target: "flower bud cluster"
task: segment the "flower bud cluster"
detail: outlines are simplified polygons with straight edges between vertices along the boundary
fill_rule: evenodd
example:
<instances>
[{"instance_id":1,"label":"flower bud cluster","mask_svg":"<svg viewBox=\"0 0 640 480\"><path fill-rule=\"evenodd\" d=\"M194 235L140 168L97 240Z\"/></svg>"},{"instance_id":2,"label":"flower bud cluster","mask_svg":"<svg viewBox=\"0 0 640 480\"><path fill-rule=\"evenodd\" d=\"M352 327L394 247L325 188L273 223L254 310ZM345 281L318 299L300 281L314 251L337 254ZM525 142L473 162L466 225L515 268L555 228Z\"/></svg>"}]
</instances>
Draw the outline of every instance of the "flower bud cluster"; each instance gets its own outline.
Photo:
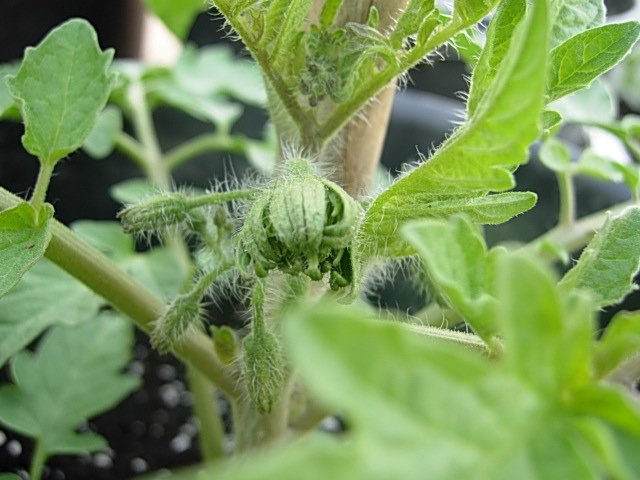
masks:
<instances>
[{"instance_id":1,"label":"flower bud cluster","mask_svg":"<svg viewBox=\"0 0 640 480\"><path fill-rule=\"evenodd\" d=\"M266 276L269 270L276 269L291 275L303 274L314 280L321 280L325 273L331 272L332 286L338 287L347 282L340 273L344 268L345 253L351 242L360 212L360 206L338 185L314 173L308 161L302 158L295 158L288 161L282 176L256 199L247 215L240 237L240 253L242 263L252 263L256 274L260 277Z\"/></svg>"}]
</instances>

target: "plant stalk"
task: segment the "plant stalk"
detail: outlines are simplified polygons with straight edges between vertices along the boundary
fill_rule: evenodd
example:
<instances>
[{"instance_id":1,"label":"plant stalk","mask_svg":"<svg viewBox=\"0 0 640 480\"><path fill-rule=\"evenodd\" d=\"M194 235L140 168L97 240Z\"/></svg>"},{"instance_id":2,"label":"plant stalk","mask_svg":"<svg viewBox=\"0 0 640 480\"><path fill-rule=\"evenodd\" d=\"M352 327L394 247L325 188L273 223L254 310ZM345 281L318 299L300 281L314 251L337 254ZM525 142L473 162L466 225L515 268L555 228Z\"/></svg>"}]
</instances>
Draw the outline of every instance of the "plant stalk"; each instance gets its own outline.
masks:
<instances>
[{"instance_id":1,"label":"plant stalk","mask_svg":"<svg viewBox=\"0 0 640 480\"><path fill-rule=\"evenodd\" d=\"M40 162L40 167L36 183L30 202L37 214L40 210L46 200L46 196L55 164L55 163Z\"/></svg>"},{"instance_id":2,"label":"plant stalk","mask_svg":"<svg viewBox=\"0 0 640 480\"><path fill-rule=\"evenodd\" d=\"M225 437L225 433L217 403L215 389L212 385L209 379L204 376L195 368L188 366L187 370L190 390L194 398L194 412L199 423L199 430L198 434L200 450L203 458L206 462L217 460L226 456Z\"/></svg>"},{"instance_id":3,"label":"plant stalk","mask_svg":"<svg viewBox=\"0 0 640 480\"><path fill-rule=\"evenodd\" d=\"M42 476L43 468L46 461L46 456L42 444L41 440L36 440L35 445L34 451L32 455L29 474L29 480L40 480Z\"/></svg>"}]
</instances>

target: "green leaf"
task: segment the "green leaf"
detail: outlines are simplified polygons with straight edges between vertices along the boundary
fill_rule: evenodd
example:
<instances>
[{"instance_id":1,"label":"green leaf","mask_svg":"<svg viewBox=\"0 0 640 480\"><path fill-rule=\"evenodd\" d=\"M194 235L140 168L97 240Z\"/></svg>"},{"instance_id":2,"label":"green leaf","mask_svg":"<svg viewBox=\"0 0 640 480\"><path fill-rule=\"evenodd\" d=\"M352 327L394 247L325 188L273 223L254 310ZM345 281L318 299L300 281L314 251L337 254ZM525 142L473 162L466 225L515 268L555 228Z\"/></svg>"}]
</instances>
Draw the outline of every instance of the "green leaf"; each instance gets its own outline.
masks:
<instances>
[{"instance_id":1,"label":"green leaf","mask_svg":"<svg viewBox=\"0 0 640 480\"><path fill-rule=\"evenodd\" d=\"M628 293L636 288L632 281L640 265L640 238L638 234L640 227L640 207L629 207L617 217L608 219L582 253L578 262L562 279L559 284L563 291L568 292L578 289L588 291L598 305L602 307L615 304L622 300Z\"/></svg>"},{"instance_id":2,"label":"green leaf","mask_svg":"<svg viewBox=\"0 0 640 480\"><path fill-rule=\"evenodd\" d=\"M552 50L550 60L547 84L547 98L552 101L588 86L591 82L621 61L629 52L640 36L640 23L632 21L619 24L610 24L585 31L567 40Z\"/></svg>"},{"instance_id":3,"label":"green leaf","mask_svg":"<svg viewBox=\"0 0 640 480\"><path fill-rule=\"evenodd\" d=\"M81 237L94 247L109 257L125 271L154 293L167 300L177 294L183 284L186 273L175 255L169 249L158 247L142 253L136 252L134 238L123 233L121 225L117 222L99 221L87 221L75 221L71 228Z\"/></svg>"},{"instance_id":4,"label":"green leaf","mask_svg":"<svg viewBox=\"0 0 640 480\"><path fill-rule=\"evenodd\" d=\"M49 222L53 215L53 208L49 205L45 205L38 214L29 203L21 203L0 213L0 273L0 297L6 295L20 280L24 275L44 253L51 237Z\"/></svg>"},{"instance_id":5,"label":"green leaf","mask_svg":"<svg viewBox=\"0 0 640 480\"><path fill-rule=\"evenodd\" d=\"M540 161L549 169L555 172L565 172L571 167L571 155L567 146L560 141L554 138L551 138L543 142L538 153Z\"/></svg>"},{"instance_id":6,"label":"green leaf","mask_svg":"<svg viewBox=\"0 0 640 480\"><path fill-rule=\"evenodd\" d=\"M11 372L15 385L0 386L0 422L18 432L36 439L47 457L54 454L67 454L94 451L106 446L106 441L97 434L79 434L74 432L82 422L114 406L139 385L139 378L119 373L129 361L133 338L132 326L123 318L115 315L103 315L77 326L59 326L51 330L40 343L36 353L22 351L11 361Z\"/></svg>"},{"instance_id":7,"label":"green leaf","mask_svg":"<svg viewBox=\"0 0 640 480\"><path fill-rule=\"evenodd\" d=\"M395 23L393 32L389 36L390 43L400 49L406 38L416 34L419 30L422 23L431 13L435 9L435 4L434 0L410 0Z\"/></svg>"},{"instance_id":8,"label":"green leaf","mask_svg":"<svg viewBox=\"0 0 640 480\"><path fill-rule=\"evenodd\" d=\"M603 378L627 360L637 355L640 350L640 312L620 312L614 316L611 322L607 327L601 340L596 344L596 375Z\"/></svg>"},{"instance_id":9,"label":"green leaf","mask_svg":"<svg viewBox=\"0 0 640 480\"><path fill-rule=\"evenodd\" d=\"M496 11L487 30L485 45L481 52L477 63L474 69L470 86L470 92L467 104L468 115L472 116L484 95L488 92L500 65L508 52L515 29L522 19L526 10L526 0L513 0L506 2L501 2Z\"/></svg>"},{"instance_id":10,"label":"green leaf","mask_svg":"<svg viewBox=\"0 0 640 480\"><path fill-rule=\"evenodd\" d=\"M487 94L483 96L472 116L434 153L431 159L400 179L375 199L366 213L361 229L365 239L365 248L382 255L403 255L406 249L396 232L401 220L386 212L389 207L395 212L405 209L409 212L417 206L414 200L418 194L421 201L460 197L482 197L489 191L504 191L514 186L512 170L528 159L528 147L539 135L539 120L542 110L547 30L545 2L536 2L535 6L519 26Z\"/></svg>"},{"instance_id":11,"label":"green leaf","mask_svg":"<svg viewBox=\"0 0 640 480\"><path fill-rule=\"evenodd\" d=\"M467 26L474 25L488 15L499 0L455 0L453 8L453 19L458 21L463 25Z\"/></svg>"},{"instance_id":12,"label":"green leaf","mask_svg":"<svg viewBox=\"0 0 640 480\"><path fill-rule=\"evenodd\" d=\"M181 0L177 2L174 0L144 0L145 5L151 11L165 24L167 28L181 40L185 40L197 15L207 9L208 3L204 0Z\"/></svg>"},{"instance_id":13,"label":"green leaf","mask_svg":"<svg viewBox=\"0 0 640 480\"><path fill-rule=\"evenodd\" d=\"M118 136L122 131L123 125L122 112L115 106L109 105L99 115L93 129L87 138L86 138L82 147L88 154L97 159L104 159L112 153L116 145L116 140Z\"/></svg>"},{"instance_id":14,"label":"green leaf","mask_svg":"<svg viewBox=\"0 0 640 480\"><path fill-rule=\"evenodd\" d=\"M542 115L543 139L549 138L555 134L561 125L563 118L561 114L555 111L551 110L545 110Z\"/></svg>"},{"instance_id":15,"label":"green leaf","mask_svg":"<svg viewBox=\"0 0 640 480\"><path fill-rule=\"evenodd\" d=\"M27 49L25 57L16 75L7 78L10 93L18 102L25 125L25 134L22 139L25 149L46 164L51 165L80 147L91 131L98 115L105 105L115 79L106 71L113 57L113 50L101 51L98 44L96 33L87 21L80 19L73 19L51 31L37 47Z\"/></svg>"},{"instance_id":16,"label":"green leaf","mask_svg":"<svg viewBox=\"0 0 640 480\"><path fill-rule=\"evenodd\" d=\"M9 93L5 78L10 75L15 75L20 67L19 63L11 63L9 64L0 64L0 119L4 118L9 115L9 112L16 106L13 98Z\"/></svg>"},{"instance_id":17,"label":"green leaf","mask_svg":"<svg viewBox=\"0 0 640 480\"><path fill-rule=\"evenodd\" d=\"M461 217L454 217L450 222L431 220L425 220L405 225L402 230L402 235L419 253L425 265L432 288L437 290L441 299L458 312L485 341L490 343L496 331L494 319L495 313L495 300L490 293L492 284L491 273L491 264L494 260L488 254L485 242L477 230L472 227L470 223Z\"/></svg>"},{"instance_id":18,"label":"green leaf","mask_svg":"<svg viewBox=\"0 0 640 480\"><path fill-rule=\"evenodd\" d=\"M0 299L0 365L2 365L12 356L30 343L48 327L60 323L72 324L83 322L95 316L104 301L75 279L45 259L41 259L24 277L22 281L6 296Z\"/></svg>"},{"instance_id":19,"label":"green leaf","mask_svg":"<svg viewBox=\"0 0 640 480\"><path fill-rule=\"evenodd\" d=\"M553 6L551 13L552 19L551 46L554 47L562 43L568 39L588 29L600 26L604 23L606 10L603 0L556 0L550 4Z\"/></svg>"}]
</instances>

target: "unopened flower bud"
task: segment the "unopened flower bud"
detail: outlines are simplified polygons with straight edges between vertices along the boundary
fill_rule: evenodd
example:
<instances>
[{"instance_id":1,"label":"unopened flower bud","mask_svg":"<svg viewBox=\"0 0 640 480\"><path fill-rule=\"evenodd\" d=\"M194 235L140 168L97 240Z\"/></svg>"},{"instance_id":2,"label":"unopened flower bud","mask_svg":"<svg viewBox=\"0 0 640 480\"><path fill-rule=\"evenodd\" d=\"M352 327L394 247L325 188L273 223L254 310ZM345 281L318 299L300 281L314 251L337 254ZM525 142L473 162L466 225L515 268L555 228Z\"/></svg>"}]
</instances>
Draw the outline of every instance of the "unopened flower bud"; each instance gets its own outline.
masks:
<instances>
[{"instance_id":1,"label":"unopened flower bud","mask_svg":"<svg viewBox=\"0 0 640 480\"><path fill-rule=\"evenodd\" d=\"M349 246L360 211L358 204L338 185L314 173L308 161L302 158L295 158L288 162L281 177L256 199L246 218L240 237L240 246L243 254L249 255L258 276L265 276L269 270L278 269L291 275L304 274L314 280L321 280L325 273L332 271L335 261L339 261L343 250Z\"/></svg>"},{"instance_id":2,"label":"unopened flower bud","mask_svg":"<svg viewBox=\"0 0 640 480\"><path fill-rule=\"evenodd\" d=\"M187 200L183 193L177 192L171 192L148 197L135 204L128 207L118 213L118 217L122 223L124 232L135 234L154 232L159 232L183 222L187 219L189 210L187 206Z\"/></svg>"},{"instance_id":3,"label":"unopened flower bud","mask_svg":"<svg viewBox=\"0 0 640 480\"><path fill-rule=\"evenodd\" d=\"M243 372L246 382L248 395L253 405L260 414L269 414L278 399L283 387L285 378L285 362L280 345L274 334L265 329L256 329L243 340L244 353Z\"/></svg>"}]
</instances>

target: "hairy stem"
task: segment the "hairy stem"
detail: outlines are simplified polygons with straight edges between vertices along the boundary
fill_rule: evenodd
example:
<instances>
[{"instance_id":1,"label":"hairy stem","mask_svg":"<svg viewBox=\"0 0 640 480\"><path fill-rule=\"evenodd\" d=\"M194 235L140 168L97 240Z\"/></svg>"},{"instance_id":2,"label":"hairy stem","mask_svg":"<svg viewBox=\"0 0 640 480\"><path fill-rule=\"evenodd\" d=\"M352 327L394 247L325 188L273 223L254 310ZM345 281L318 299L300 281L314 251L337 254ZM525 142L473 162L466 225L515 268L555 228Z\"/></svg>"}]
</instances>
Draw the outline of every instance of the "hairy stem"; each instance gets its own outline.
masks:
<instances>
[{"instance_id":1,"label":"hairy stem","mask_svg":"<svg viewBox=\"0 0 640 480\"><path fill-rule=\"evenodd\" d=\"M197 370L192 367L188 367L188 377L190 390L194 398L194 411L199 423L199 445L202 456L205 461L213 461L226 456L225 437L225 433L217 403L215 389L209 380Z\"/></svg>"},{"instance_id":2,"label":"hairy stem","mask_svg":"<svg viewBox=\"0 0 640 480\"><path fill-rule=\"evenodd\" d=\"M564 171L557 174L560 196L560 204L559 225L565 227L571 227L575 221L576 213L576 197L574 185L574 173L570 170L568 171Z\"/></svg>"},{"instance_id":3,"label":"hairy stem","mask_svg":"<svg viewBox=\"0 0 640 480\"><path fill-rule=\"evenodd\" d=\"M631 205L638 205L632 201L619 204L578 219L572 225L560 225L548 231L525 246L524 248L528 250L539 250L542 245L546 242L559 246L570 252L577 251L586 246L593 237L596 232L604 223L608 215L617 215Z\"/></svg>"},{"instance_id":4,"label":"hairy stem","mask_svg":"<svg viewBox=\"0 0 640 480\"><path fill-rule=\"evenodd\" d=\"M55 164L50 164L45 162L41 162L38 177L36 183L30 202L36 211L39 212L45 201L48 188Z\"/></svg>"},{"instance_id":5,"label":"hairy stem","mask_svg":"<svg viewBox=\"0 0 640 480\"><path fill-rule=\"evenodd\" d=\"M42 441L36 440L33 454L32 455L29 474L29 480L40 480L42 476L43 469L46 459L45 453L42 445Z\"/></svg>"},{"instance_id":6,"label":"hairy stem","mask_svg":"<svg viewBox=\"0 0 640 480\"><path fill-rule=\"evenodd\" d=\"M211 134L203 134L191 139L170 151L165 154L165 158L168 170L172 170L181 165L190 159L201 154L212 151L222 151L234 153L245 153L245 138L239 135L233 136L217 133Z\"/></svg>"}]
</instances>

